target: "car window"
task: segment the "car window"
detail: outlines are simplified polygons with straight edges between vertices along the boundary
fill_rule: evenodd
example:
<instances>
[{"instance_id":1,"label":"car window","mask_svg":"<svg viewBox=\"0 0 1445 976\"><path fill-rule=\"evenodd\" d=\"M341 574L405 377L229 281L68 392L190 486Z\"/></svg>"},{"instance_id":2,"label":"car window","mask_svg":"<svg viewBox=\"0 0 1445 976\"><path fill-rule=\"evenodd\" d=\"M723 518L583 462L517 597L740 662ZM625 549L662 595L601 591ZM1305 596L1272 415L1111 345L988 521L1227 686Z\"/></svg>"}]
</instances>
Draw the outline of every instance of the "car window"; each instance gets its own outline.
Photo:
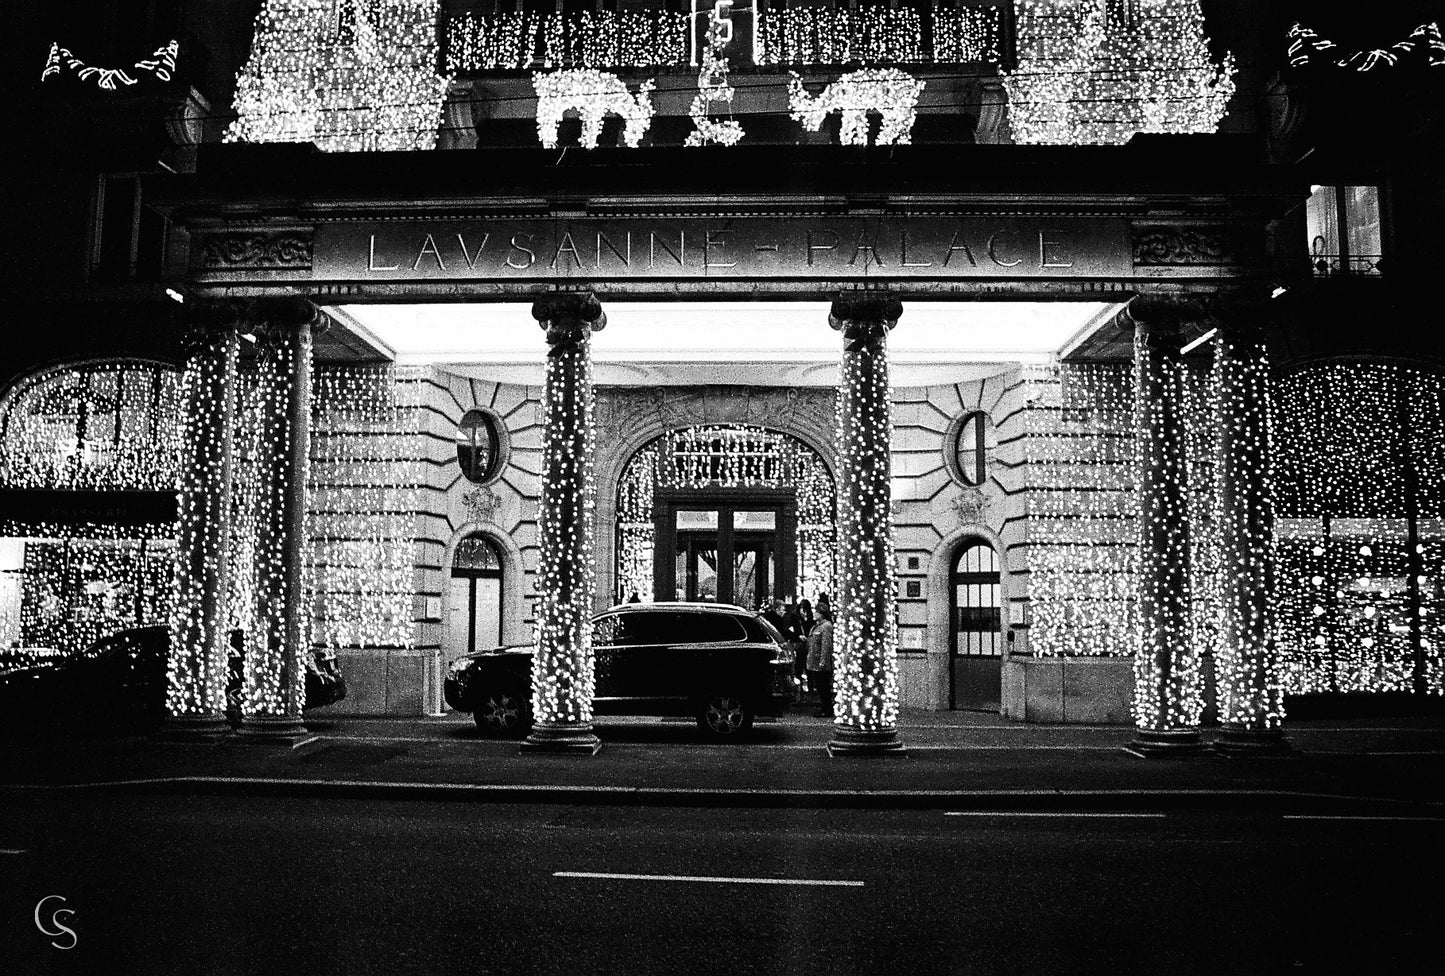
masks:
<instances>
[{"instance_id":1,"label":"car window","mask_svg":"<svg viewBox=\"0 0 1445 976\"><path fill-rule=\"evenodd\" d=\"M592 643L594 647L602 647L615 646L626 642L628 628L624 616L619 614L610 614L596 619L593 623Z\"/></svg>"},{"instance_id":2,"label":"car window","mask_svg":"<svg viewBox=\"0 0 1445 976\"><path fill-rule=\"evenodd\" d=\"M746 634L740 622L733 615L718 613L690 613L682 612L668 615L673 618L672 626L675 636L670 639L669 643L734 642L746 640Z\"/></svg>"}]
</instances>

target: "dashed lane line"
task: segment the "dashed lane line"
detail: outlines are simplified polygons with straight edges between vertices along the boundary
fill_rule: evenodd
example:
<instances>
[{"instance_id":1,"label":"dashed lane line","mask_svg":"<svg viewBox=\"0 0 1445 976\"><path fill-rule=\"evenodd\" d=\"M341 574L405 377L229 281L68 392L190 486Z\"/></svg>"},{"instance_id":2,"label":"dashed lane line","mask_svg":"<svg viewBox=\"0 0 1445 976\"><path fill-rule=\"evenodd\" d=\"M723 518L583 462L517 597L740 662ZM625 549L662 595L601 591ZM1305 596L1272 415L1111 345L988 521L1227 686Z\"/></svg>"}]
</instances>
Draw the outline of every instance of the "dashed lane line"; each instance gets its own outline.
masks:
<instances>
[{"instance_id":1,"label":"dashed lane line","mask_svg":"<svg viewBox=\"0 0 1445 976\"><path fill-rule=\"evenodd\" d=\"M553 873L553 877L584 879L677 882L802 886L835 887L864 887L865 883L861 881L824 879L768 878L644 874L601 872L574 872L561 871Z\"/></svg>"}]
</instances>

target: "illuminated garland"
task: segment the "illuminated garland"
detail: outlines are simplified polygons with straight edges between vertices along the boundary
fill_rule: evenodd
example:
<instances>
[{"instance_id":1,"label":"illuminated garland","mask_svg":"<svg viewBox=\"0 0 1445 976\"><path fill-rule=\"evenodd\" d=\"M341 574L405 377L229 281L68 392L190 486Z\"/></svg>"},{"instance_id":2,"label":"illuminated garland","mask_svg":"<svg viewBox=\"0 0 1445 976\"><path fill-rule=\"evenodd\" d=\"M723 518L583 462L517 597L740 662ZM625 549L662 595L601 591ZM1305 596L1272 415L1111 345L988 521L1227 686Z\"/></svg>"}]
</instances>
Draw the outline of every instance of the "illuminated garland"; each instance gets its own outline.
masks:
<instances>
[{"instance_id":1,"label":"illuminated garland","mask_svg":"<svg viewBox=\"0 0 1445 976\"><path fill-rule=\"evenodd\" d=\"M654 588L655 529L653 519L654 496L657 489L758 488L793 489L797 502L797 589L799 594L832 593L835 546L835 487L825 464L809 446L785 434L750 425L706 425L677 429L644 446L626 465L619 482L617 504L617 578L622 600L634 592L649 600Z\"/></svg>"},{"instance_id":2,"label":"illuminated garland","mask_svg":"<svg viewBox=\"0 0 1445 976\"><path fill-rule=\"evenodd\" d=\"M1326 62L1335 67L1364 72L1380 67L1393 68L1422 48L1429 67L1445 67L1445 41L1439 23L1431 21L1420 25L1404 39L1384 49L1362 49L1337 57L1332 53ZM1288 55L1291 67L1299 68L1315 63L1315 55L1335 51L1339 45L1297 22L1286 34L1289 40Z\"/></svg>"},{"instance_id":3,"label":"illuminated garland","mask_svg":"<svg viewBox=\"0 0 1445 976\"><path fill-rule=\"evenodd\" d=\"M896 324L903 308L896 300L879 299L847 300L834 301L828 323L843 334L835 435L840 476L838 513L839 539L837 555L837 621L834 640L835 734L829 750L848 751L900 748L895 736L898 716L897 597L894 576L895 557L891 505L891 410L887 334Z\"/></svg>"},{"instance_id":4,"label":"illuminated garland","mask_svg":"<svg viewBox=\"0 0 1445 976\"><path fill-rule=\"evenodd\" d=\"M857 10L802 6L771 10L763 17L760 60L762 64L805 65L894 62L907 63L926 61L922 42L922 20L918 11L907 7L873 6Z\"/></svg>"},{"instance_id":5,"label":"illuminated garland","mask_svg":"<svg viewBox=\"0 0 1445 976\"><path fill-rule=\"evenodd\" d=\"M514 12L485 15L466 12L447 20L445 58L448 72L465 73L486 70L524 70L538 63L547 68L646 68L683 66L689 62L689 13L644 10L537 14Z\"/></svg>"},{"instance_id":6,"label":"illuminated garland","mask_svg":"<svg viewBox=\"0 0 1445 976\"><path fill-rule=\"evenodd\" d=\"M590 348L591 333L606 326L600 305L589 295L563 294L537 300L531 312L545 331L548 350L543 392L544 433L542 467L542 491L539 507L540 563L537 576L536 631L532 671L533 734L528 741L539 748L558 742L594 751L598 740L590 733L595 680L590 621L595 593L594 541L596 512L594 397Z\"/></svg>"},{"instance_id":7,"label":"illuminated garland","mask_svg":"<svg viewBox=\"0 0 1445 976\"><path fill-rule=\"evenodd\" d=\"M435 26L439 0L343 0L339 6L332 0L266 0L257 16L250 57L238 73L233 107L238 117L227 129L225 141L271 142L312 141L322 150L347 152L431 149L435 146L443 101L451 79L435 75L438 52Z\"/></svg>"},{"instance_id":8,"label":"illuminated garland","mask_svg":"<svg viewBox=\"0 0 1445 976\"><path fill-rule=\"evenodd\" d=\"M881 114L877 145L908 144L911 140L911 129L916 117L916 105L925 83L898 69L863 69L845 74L816 96L809 96L796 72L790 72L789 87L790 117L815 132L820 129L826 116L835 110L840 113L840 143L844 145L868 145L868 112Z\"/></svg>"},{"instance_id":9,"label":"illuminated garland","mask_svg":"<svg viewBox=\"0 0 1445 976\"><path fill-rule=\"evenodd\" d=\"M53 41L41 77L42 83L51 77L60 77L63 68L71 72L81 81L94 79L98 88L108 91L118 91L118 85L132 86L138 83L139 79L131 76L125 69L108 69L88 65L74 56L69 49L61 47ZM172 40L155 50L151 58L135 61L133 68L137 74L146 73L163 83L172 80L178 54L178 41Z\"/></svg>"},{"instance_id":10,"label":"illuminated garland","mask_svg":"<svg viewBox=\"0 0 1445 976\"><path fill-rule=\"evenodd\" d=\"M943 63L972 63L999 64L1003 59L1003 25L1002 8L997 6L961 6L957 7L935 6L931 9L932 21L933 51L932 61Z\"/></svg>"},{"instance_id":11,"label":"illuminated garland","mask_svg":"<svg viewBox=\"0 0 1445 976\"><path fill-rule=\"evenodd\" d=\"M581 144L584 149L597 148L605 114L617 115L625 121L621 140L629 147L636 148L652 123L653 108L650 96L655 87L652 79L642 82L635 98L617 75L590 69L556 71L550 74L533 73L533 83L538 96L536 123L539 140L545 148L556 148L560 122L567 111L576 111L582 120Z\"/></svg>"},{"instance_id":12,"label":"illuminated garland","mask_svg":"<svg viewBox=\"0 0 1445 976\"><path fill-rule=\"evenodd\" d=\"M1009 97L1009 120L1015 142L1029 144L1122 144L1138 132L1215 132L1235 91L1233 55L1227 55L1219 66L1210 57L1199 0L1162 0L1144 7L1125 23L1108 24L1105 0L1019 0L1017 8L1017 43L1021 52L1016 69L1003 77Z\"/></svg>"},{"instance_id":13,"label":"illuminated garland","mask_svg":"<svg viewBox=\"0 0 1445 976\"><path fill-rule=\"evenodd\" d=\"M168 659L166 706L171 720L201 733L223 730L229 651L225 607L228 497L231 484L230 461L235 400L235 382L239 338L230 327L199 326L189 337L181 397L185 405L172 624L172 649Z\"/></svg>"},{"instance_id":14,"label":"illuminated garland","mask_svg":"<svg viewBox=\"0 0 1445 976\"><path fill-rule=\"evenodd\" d=\"M1178 312L1151 301L1144 312L1135 314L1136 426L1140 461L1139 546L1139 592L1140 640L1135 658L1134 714L1139 731L1149 735L1174 735L1198 729L1203 706L1199 648L1195 644L1191 613L1190 534L1187 452L1185 426L1186 381L1178 360L1178 323L1169 320ZM1163 320L1156 323L1146 316L1158 314Z\"/></svg>"},{"instance_id":15,"label":"illuminated garland","mask_svg":"<svg viewBox=\"0 0 1445 976\"><path fill-rule=\"evenodd\" d=\"M1216 335L1214 370L1217 386L1216 510L1220 528L1209 535L1218 539L1219 569L1211 575L1219 581L1221 632L1216 645L1219 719L1227 736L1242 734L1256 736L1278 731L1283 721L1283 692L1273 630L1275 550L1271 466L1272 413L1269 360L1259 331L1225 327Z\"/></svg>"},{"instance_id":16,"label":"illuminated garland","mask_svg":"<svg viewBox=\"0 0 1445 976\"><path fill-rule=\"evenodd\" d=\"M709 117L709 105L714 102L725 103L730 115L735 92L728 79L729 62L727 58L719 55L731 37L731 25L718 18L714 8L707 33L707 43L702 53L698 82L699 90L692 103L689 113L694 125L694 131L688 135L684 145L695 146L714 144L730 146L740 141L744 135L741 123L732 119L716 121Z\"/></svg>"}]
</instances>

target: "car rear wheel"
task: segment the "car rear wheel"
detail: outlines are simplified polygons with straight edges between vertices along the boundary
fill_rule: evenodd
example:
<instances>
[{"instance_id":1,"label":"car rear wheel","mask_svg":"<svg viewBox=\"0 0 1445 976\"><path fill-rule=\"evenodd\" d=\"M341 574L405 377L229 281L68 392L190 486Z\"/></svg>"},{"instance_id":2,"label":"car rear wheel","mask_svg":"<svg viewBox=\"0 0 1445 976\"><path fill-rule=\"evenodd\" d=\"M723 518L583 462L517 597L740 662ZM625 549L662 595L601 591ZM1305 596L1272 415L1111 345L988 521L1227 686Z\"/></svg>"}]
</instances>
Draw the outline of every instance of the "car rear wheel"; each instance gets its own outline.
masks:
<instances>
[{"instance_id":1,"label":"car rear wheel","mask_svg":"<svg viewBox=\"0 0 1445 976\"><path fill-rule=\"evenodd\" d=\"M530 696L524 693L520 687L515 685L504 685L489 691L479 692L474 700L473 719L484 736L503 738L518 738L527 733L531 728Z\"/></svg>"},{"instance_id":2,"label":"car rear wheel","mask_svg":"<svg viewBox=\"0 0 1445 976\"><path fill-rule=\"evenodd\" d=\"M698 718L699 727L711 737L719 739L734 739L739 737L751 727L754 718L752 710L737 696L729 694L717 694L704 699Z\"/></svg>"}]
</instances>

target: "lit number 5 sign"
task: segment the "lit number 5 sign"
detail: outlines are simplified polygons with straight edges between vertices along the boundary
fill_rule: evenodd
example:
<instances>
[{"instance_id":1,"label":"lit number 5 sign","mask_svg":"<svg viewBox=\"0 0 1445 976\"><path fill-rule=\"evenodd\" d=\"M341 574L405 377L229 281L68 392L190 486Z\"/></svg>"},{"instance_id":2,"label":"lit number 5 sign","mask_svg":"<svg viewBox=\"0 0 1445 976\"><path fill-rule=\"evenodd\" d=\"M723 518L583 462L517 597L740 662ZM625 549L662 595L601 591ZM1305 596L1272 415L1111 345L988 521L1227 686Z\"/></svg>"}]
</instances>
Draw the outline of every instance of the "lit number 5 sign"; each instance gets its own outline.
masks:
<instances>
[{"instance_id":1,"label":"lit number 5 sign","mask_svg":"<svg viewBox=\"0 0 1445 976\"><path fill-rule=\"evenodd\" d=\"M722 53L733 67L756 64L755 0L692 0L691 65L698 66L700 62L700 52L708 45L708 32L712 21L722 24Z\"/></svg>"}]
</instances>

